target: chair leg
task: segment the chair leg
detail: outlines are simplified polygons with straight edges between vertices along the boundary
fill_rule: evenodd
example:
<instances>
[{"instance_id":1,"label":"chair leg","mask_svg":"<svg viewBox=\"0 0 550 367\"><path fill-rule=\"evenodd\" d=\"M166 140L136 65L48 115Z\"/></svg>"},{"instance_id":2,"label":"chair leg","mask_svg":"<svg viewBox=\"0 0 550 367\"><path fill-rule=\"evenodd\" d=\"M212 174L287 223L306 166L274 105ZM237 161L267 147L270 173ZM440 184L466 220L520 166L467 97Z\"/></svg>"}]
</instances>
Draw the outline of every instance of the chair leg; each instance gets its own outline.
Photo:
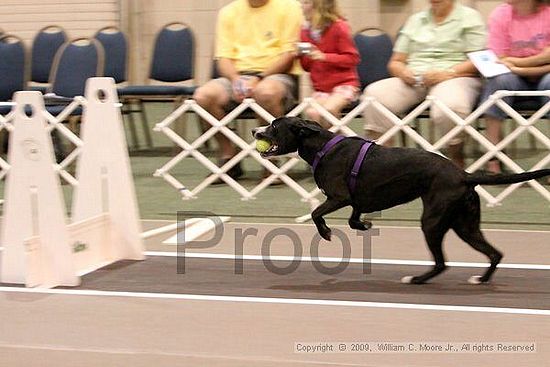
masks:
<instances>
[{"instance_id":1,"label":"chair leg","mask_svg":"<svg viewBox=\"0 0 550 367\"><path fill-rule=\"evenodd\" d=\"M529 141L530 149L532 150L536 150L537 146L537 143L535 138L534 135L530 134L529 135L528 137Z\"/></svg>"},{"instance_id":2,"label":"chair leg","mask_svg":"<svg viewBox=\"0 0 550 367\"><path fill-rule=\"evenodd\" d=\"M2 130L1 132L0 130L0 140L1 154L7 154L8 152L8 146L9 136L6 130Z\"/></svg>"},{"instance_id":3,"label":"chair leg","mask_svg":"<svg viewBox=\"0 0 550 367\"><path fill-rule=\"evenodd\" d=\"M58 163L62 162L65 158L66 157L64 145L59 132L57 129L53 129L51 136L54 152L55 157L55 161Z\"/></svg>"},{"instance_id":4,"label":"chair leg","mask_svg":"<svg viewBox=\"0 0 550 367\"><path fill-rule=\"evenodd\" d=\"M481 147L479 142L475 139L469 139L470 143L469 144L467 144L472 146L472 155L476 157L477 157L481 155ZM481 119L479 118L472 124L474 128L476 131L481 132L486 129L485 128L481 123Z\"/></svg>"},{"instance_id":5,"label":"chair leg","mask_svg":"<svg viewBox=\"0 0 550 367\"><path fill-rule=\"evenodd\" d=\"M403 131L401 129L400 134L400 142L403 147L406 147L407 145L407 134Z\"/></svg>"},{"instance_id":6,"label":"chair leg","mask_svg":"<svg viewBox=\"0 0 550 367\"><path fill-rule=\"evenodd\" d=\"M435 140L435 125L432 120L429 120L428 123L428 134L430 142L432 145Z\"/></svg>"},{"instance_id":7,"label":"chair leg","mask_svg":"<svg viewBox=\"0 0 550 367\"><path fill-rule=\"evenodd\" d=\"M508 126L510 126L511 130L515 129L517 123L513 120L504 120L502 124L503 135L501 136L507 136L508 134ZM507 151L511 154L516 154L518 146L517 145L517 139L514 139L509 145L510 149Z\"/></svg>"},{"instance_id":8,"label":"chair leg","mask_svg":"<svg viewBox=\"0 0 550 367\"><path fill-rule=\"evenodd\" d=\"M146 142L147 147L151 149L153 146L152 138L150 132L149 125L146 113L144 101L140 99L138 103L139 103L141 112L143 130Z\"/></svg>"},{"instance_id":9,"label":"chair leg","mask_svg":"<svg viewBox=\"0 0 550 367\"><path fill-rule=\"evenodd\" d=\"M129 127L131 144L133 149L138 149L139 147L137 132L135 124L134 116L133 115L135 111L133 109L134 100L128 100L123 103L122 108L122 114L128 116L128 123Z\"/></svg>"},{"instance_id":10,"label":"chair leg","mask_svg":"<svg viewBox=\"0 0 550 367\"><path fill-rule=\"evenodd\" d=\"M174 129L175 133L184 138L185 139L186 138L187 128L187 113L183 113L183 114L179 116L177 120L175 122ZM180 107L183 102L183 98L178 98L174 100L174 111L178 108ZM174 148L176 150L175 154L180 152L181 148L176 144Z\"/></svg>"},{"instance_id":11,"label":"chair leg","mask_svg":"<svg viewBox=\"0 0 550 367\"><path fill-rule=\"evenodd\" d=\"M205 124L206 122L202 120L202 118L197 114L194 115L196 116L199 129L201 135L205 134L207 132L208 128ZM206 151L210 151L211 149L211 139L207 140L206 140L204 144L204 147Z\"/></svg>"},{"instance_id":12,"label":"chair leg","mask_svg":"<svg viewBox=\"0 0 550 367\"><path fill-rule=\"evenodd\" d=\"M80 116L69 116L68 120L69 124L69 128L75 135L79 135L78 130L78 124L80 120Z\"/></svg>"}]
</instances>

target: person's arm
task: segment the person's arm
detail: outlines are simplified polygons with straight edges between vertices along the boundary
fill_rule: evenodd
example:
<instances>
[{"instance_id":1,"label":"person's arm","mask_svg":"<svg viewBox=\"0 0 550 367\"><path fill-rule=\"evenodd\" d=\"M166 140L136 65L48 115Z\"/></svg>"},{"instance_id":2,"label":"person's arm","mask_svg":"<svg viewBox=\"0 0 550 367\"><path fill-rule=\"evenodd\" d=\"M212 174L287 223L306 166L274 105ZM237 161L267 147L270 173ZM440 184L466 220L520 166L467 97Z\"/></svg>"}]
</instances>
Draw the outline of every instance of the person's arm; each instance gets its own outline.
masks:
<instances>
[{"instance_id":1,"label":"person's arm","mask_svg":"<svg viewBox=\"0 0 550 367\"><path fill-rule=\"evenodd\" d=\"M408 66L409 53L412 49L412 43L410 35L415 28L416 20L415 16L411 16L403 27L399 33L394 46L393 53L388 64L388 70L391 75L399 78L409 85L413 87L416 83L415 75Z\"/></svg>"},{"instance_id":2,"label":"person's arm","mask_svg":"<svg viewBox=\"0 0 550 367\"><path fill-rule=\"evenodd\" d=\"M496 8L489 16L488 25L489 30L488 35L487 48L493 51L496 55L500 56L509 54L511 43L509 32L509 25L510 19L507 10L501 5Z\"/></svg>"},{"instance_id":3,"label":"person's arm","mask_svg":"<svg viewBox=\"0 0 550 367\"><path fill-rule=\"evenodd\" d=\"M220 76L228 78L233 82L239 79L239 74L234 64L235 51L232 40L234 32L234 23L231 16L226 8L222 8L218 16L216 27L215 52L215 57L217 60L217 65Z\"/></svg>"},{"instance_id":4,"label":"person's arm","mask_svg":"<svg viewBox=\"0 0 550 367\"><path fill-rule=\"evenodd\" d=\"M546 74L550 73L550 64L546 64L546 65L539 66L525 67L517 67L515 66L511 67L511 71L515 74L525 77L539 77Z\"/></svg>"},{"instance_id":5,"label":"person's arm","mask_svg":"<svg viewBox=\"0 0 550 367\"><path fill-rule=\"evenodd\" d=\"M478 71L470 60L467 60L450 68L445 70L432 70L428 71L423 74L423 83L429 87L437 84L447 80L459 77L473 77L478 75Z\"/></svg>"},{"instance_id":6,"label":"person's arm","mask_svg":"<svg viewBox=\"0 0 550 367\"><path fill-rule=\"evenodd\" d=\"M298 50L295 50L296 56L297 54L301 66L304 71L309 72L311 68L312 60L311 58L307 57L307 55L300 55L298 54ZM300 41L303 42L307 42L311 43L311 39L308 38L307 33L309 32L307 28L302 28L300 34Z\"/></svg>"},{"instance_id":7,"label":"person's arm","mask_svg":"<svg viewBox=\"0 0 550 367\"><path fill-rule=\"evenodd\" d=\"M358 64L360 60L359 54L353 40L349 26L345 22L335 23L336 40L338 49L338 53L321 53L322 57L320 60L327 63L344 67L352 67Z\"/></svg>"},{"instance_id":8,"label":"person's arm","mask_svg":"<svg viewBox=\"0 0 550 367\"><path fill-rule=\"evenodd\" d=\"M388 70L391 75L399 78L407 84L412 86L416 83L415 76L413 72L407 67L408 54L400 52L394 52L388 64Z\"/></svg>"},{"instance_id":9,"label":"person's arm","mask_svg":"<svg viewBox=\"0 0 550 367\"><path fill-rule=\"evenodd\" d=\"M233 82L239 79L240 75L237 70L232 59L225 58L221 58L217 60L217 65L220 76L227 78Z\"/></svg>"},{"instance_id":10,"label":"person's arm","mask_svg":"<svg viewBox=\"0 0 550 367\"><path fill-rule=\"evenodd\" d=\"M313 61L311 58L306 55L301 55L303 56L299 56L300 65L304 71L309 72L311 69L311 65Z\"/></svg>"},{"instance_id":11,"label":"person's arm","mask_svg":"<svg viewBox=\"0 0 550 367\"><path fill-rule=\"evenodd\" d=\"M527 57L519 58L521 57L509 57L505 56L501 58L502 62L510 66L523 67L521 68L529 67L533 67L544 66L550 64L550 47L546 47L546 48L542 50L539 54Z\"/></svg>"},{"instance_id":12,"label":"person's arm","mask_svg":"<svg viewBox=\"0 0 550 367\"><path fill-rule=\"evenodd\" d=\"M261 73L261 78L268 76L268 75L285 73L289 72L293 65L294 60L295 56L293 51L286 51L279 56L265 71Z\"/></svg>"},{"instance_id":13,"label":"person's arm","mask_svg":"<svg viewBox=\"0 0 550 367\"><path fill-rule=\"evenodd\" d=\"M287 73L291 70L295 59L295 45L299 38L301 25L303 21L303 17L301 7L298 2L292 2L292 6L289 6L286 13L284 14L284 18L280 22L282 26L280 37L280 55L274 62L261 73L261 77L263 77L274 74Z\"/></svg>"}]
</instances>

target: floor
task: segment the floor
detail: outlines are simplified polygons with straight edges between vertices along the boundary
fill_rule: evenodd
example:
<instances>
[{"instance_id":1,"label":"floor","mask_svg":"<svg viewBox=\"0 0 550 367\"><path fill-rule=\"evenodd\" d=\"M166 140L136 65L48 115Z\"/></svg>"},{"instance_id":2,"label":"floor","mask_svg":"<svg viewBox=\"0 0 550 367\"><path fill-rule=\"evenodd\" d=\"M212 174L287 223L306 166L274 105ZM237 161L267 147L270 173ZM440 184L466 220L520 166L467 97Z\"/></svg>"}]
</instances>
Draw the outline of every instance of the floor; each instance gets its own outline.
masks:
<instances>
[{"instance_id":1,"label":"floor","mask_svg":"<svg viewBox=\"0 0 550 367\"><path fill-rule=\"evenodd\" d=\"M469 285L468 278L483 271L486 260L450 233L445 246L450 267L448 271L428 284L419 286L402 284L400 278L424 271L430 263L420 230L412 227L375 227L367 237L341 226L333 226L341 241L317 242L313 225L287 225L227 222L219 241L212 242L209 233L187 245L178 245L174 231L146 240L147 259L143 261L121 261L83 277L81 286L76 288L28 289L6 285L0 287L0 323L7 332L0 333L0 364L12 366L35 365L43 361L60 366L180 365L237 366L476 366L481 365L542 366L550 355L550 261L550 232L535 231L486 230L487 238L505 253L505 258L492 283L485 285ZM303 345L351 348L344 351L307 353L298 351ZM536 352L498 352L499 344L534 347ZM168 224L161 221L146 221L142 226L149 229ZM437 352L426 347L441 348L450 344L454 350ZM352 351L357 345L367 346L370 351Z\"/></svg>"},{"instance_id":2,"label":"floor","mask_svg":"<svg viewBox=\"0 0 550 367\"><path fill-rule=\"evenodd\" d=\"M207 234L186 245L178 245L175 230L144 240L147 258L143 261L121 261L84 276L80 287L47 289L24 288L14 284L0 284L0 366L233 366L238 367L277 366L544 366L550 355L550 203L529 187L520 187L498 207L482 207L482 225L489 241L506 254L490 285L471 285L467 279L483 272L487 260L450 233L444 242L449 270L428 284L419 286L401 284L401 277L423 273L432 262L418 226L422 204L417 201L373 215L374 228L362 235L345 227L350 212L346 208L327 217L327 221L340 236L331 242L317 241L315 228L309 223L297 224L295 219L311 211L295 192L282 186L266 188L253 200L244 201L227 185L206 188L197 199L183 201L177 191L152 174L174 155L174 148L161 134L153 133L154 150L144 146L132 147L131 161L143 231L173 224L177 218L198 211L216 216L230 216L218 240ZM174 168L174 175L189 187L197 186L209 172L191 158ZM509 153L526 169L549 153L544 148L530 149L525 135ZM248 190L256 185L262 169L249 158L244 163L246 174L241 182ZM289 173L302 187L313 188L310 169L300 164ZM159 122L169 111L152 103L150 121ZM70 209L72 189L64 184L66 204ZM215 160L212 148L202 147L205 154ZM304 352L304 346L317 347L314 353ZM492 187L491 194L501 192L505 187ZM504 352L501 345L518 347ZM549 135L547 124L541 128Z\"/></svg>"}]
</instances>

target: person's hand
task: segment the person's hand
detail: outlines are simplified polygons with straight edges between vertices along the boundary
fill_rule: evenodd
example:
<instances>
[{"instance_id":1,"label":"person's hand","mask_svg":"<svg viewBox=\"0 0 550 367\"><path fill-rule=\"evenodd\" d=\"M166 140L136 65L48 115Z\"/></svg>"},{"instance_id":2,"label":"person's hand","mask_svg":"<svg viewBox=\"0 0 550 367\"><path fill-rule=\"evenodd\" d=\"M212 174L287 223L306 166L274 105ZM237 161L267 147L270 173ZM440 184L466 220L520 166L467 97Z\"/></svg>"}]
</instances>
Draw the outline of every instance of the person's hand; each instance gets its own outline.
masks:
<instances>
[{"instance_id":1,"label":"person's hand","mask_svg":"<svg viewBox=\"0 0 550 367\"><path fill-rule=\"evenodd\" d=\"M232 83L233 97L233 98L236 102L240 102L245 98L246 94L246 86L242 77L237 77L239 78L234 79Z\"/></svg>"},{"instance_id":2,"label":"person's hand","mask_svg":"<svg viewBox=\"0 0 550 367\"><path fill-rule=\"evenodd\" d=\"M312 48L310 52L307 54L305 55L307 56L313 60L319 61L323 61L326 59L326 55L322 52L314 45L312 43Z\"/></svg>"},{"instance_id":3,"label":"person's hand","mask_svg":"<svg viewBox=\"0 0 550 367\"><path fill-rule=\"evenodd\" d=\"M498 60L498 62L503 64L509 68L511 69L514 67L520 66L521 60L521 58L513 57L505 57Z\"/></svg>"},{"instance_id":4,"label":"person's hand","mask_svg":"<svg viewBox=\"0 0 550 367\"><path fill-rule=\"evenodd\" d=\"M431 87L444 81L454 78L455 76L453 72L448 70L429 70L423 74L423 82L427 87Z\"/></svg>"},{"instance_id":5,"label":"person's hand","mask_svg":"<svg viewBox=\"0 0 550 367\"><path fill-rule=\"evenodd\" d=\"M399 74L398 77L402 80L408 85L413 86L415 86L416 82L415 74L408 68L405 67Z\"/></svg>"},{"instance_id":6,"label":"person's hand","mask_svg":"<svg viewBox=\"0 0 550 367\"><path fill-rule=\"evenodd\" d=\"M260 77L243 75L233 81L232 85L233 93L235 101L240 102L245 98L247 98L251 96L254 89L258 83L260 79Z\"/></svg>"}]
</instances>

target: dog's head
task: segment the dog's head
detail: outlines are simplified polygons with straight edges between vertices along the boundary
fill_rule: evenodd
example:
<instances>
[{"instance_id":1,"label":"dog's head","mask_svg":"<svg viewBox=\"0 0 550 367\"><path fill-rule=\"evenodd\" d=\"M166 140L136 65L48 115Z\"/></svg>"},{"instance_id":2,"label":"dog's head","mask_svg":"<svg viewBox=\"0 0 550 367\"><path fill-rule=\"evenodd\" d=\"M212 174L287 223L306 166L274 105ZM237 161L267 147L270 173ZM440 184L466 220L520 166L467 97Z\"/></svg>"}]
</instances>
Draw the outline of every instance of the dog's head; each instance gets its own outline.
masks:
<instances>
[{"instance_id":1,"label":"dog's head","mask_svg":"<svg viewBox=\"0 0 550 367\"><path fill-rule=\"evenodd\" d=\"M253 129L252 133L255 139L260 140L265 140L270 142L270 149L260 154L264 157L282 155L292 153L297 151L302 140L306 138L320 133L324 130L320 125L313 121L305 120L298 117L281 117L272 121L270 125L263 127Z\"/></svg>"}]
</instances>

